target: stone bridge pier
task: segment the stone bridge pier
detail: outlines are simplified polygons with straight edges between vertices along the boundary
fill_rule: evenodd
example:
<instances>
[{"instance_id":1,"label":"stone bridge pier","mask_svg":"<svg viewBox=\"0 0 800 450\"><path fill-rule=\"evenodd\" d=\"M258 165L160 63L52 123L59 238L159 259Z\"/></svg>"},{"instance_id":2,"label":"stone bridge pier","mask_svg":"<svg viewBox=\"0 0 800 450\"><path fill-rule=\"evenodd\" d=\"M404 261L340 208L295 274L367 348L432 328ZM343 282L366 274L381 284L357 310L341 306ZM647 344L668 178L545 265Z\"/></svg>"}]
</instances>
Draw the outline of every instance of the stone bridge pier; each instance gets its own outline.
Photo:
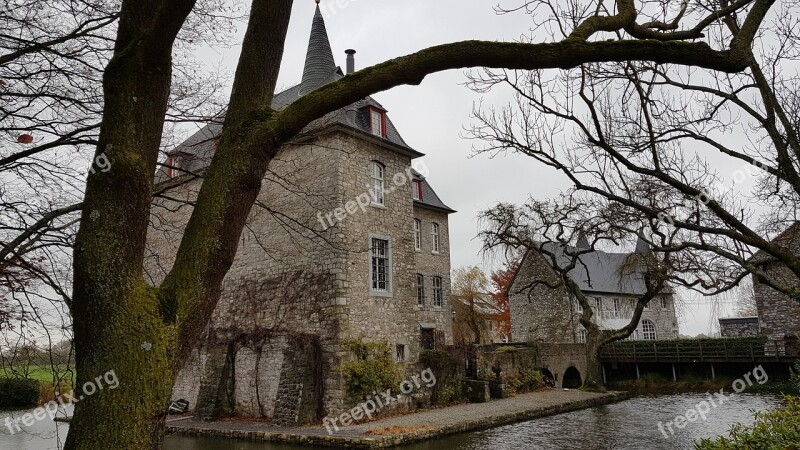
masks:
<instances>
[{"instance_id":1,"label":"stone bridge pier","mask_svg":"<svg viewBox=\"0 0 800 450\"><path fill-rule=\"evenodd\" d=\"M578 388L582 385L587 372L585 345L568 343L563 344L553 343L538 343L537 348L541 366L544 375L552 377L556 382L557 388L567 388L574 389Z\"/></svg>"}]
</instances>

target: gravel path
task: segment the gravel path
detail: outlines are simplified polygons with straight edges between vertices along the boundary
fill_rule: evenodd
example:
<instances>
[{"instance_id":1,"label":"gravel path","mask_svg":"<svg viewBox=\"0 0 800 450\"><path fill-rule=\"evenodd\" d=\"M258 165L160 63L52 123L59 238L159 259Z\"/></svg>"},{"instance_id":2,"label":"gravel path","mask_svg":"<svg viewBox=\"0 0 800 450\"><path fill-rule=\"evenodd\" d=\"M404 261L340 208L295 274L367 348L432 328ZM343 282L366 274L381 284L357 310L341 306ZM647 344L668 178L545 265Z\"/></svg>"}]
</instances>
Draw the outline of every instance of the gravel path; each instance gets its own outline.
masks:
<instances>
[{"instance_id":1,"label":"gravel path","mask_svg":"<svg viewBox=\"0 0 800 450\"><path fill-rule=\"evenodd\" d=\"M351 437L362 437L372 435L385 435L402 434L416 430L428 430L433 431L455 427L468 429L478 422L486 422L496 418L500 422L510 423L514 421L512 416L519 416L519 420L525 420L525 416L533 412L559 407L568 404L600 398L609 395L584 392L577 390L546 390L480 404L465 404L436 409L432 409L401 416L397 416L370 422L361 423L342 428L332 436ZM280 427L256 421L231 420L212 422L203 422L192 419L167 422L173 431L192 430L213 430L237 432L264 432L272 434L288 434L300 436L319 436L328 434L325 427L319 424L300 427Z\"/></svg>"}]
</instances>

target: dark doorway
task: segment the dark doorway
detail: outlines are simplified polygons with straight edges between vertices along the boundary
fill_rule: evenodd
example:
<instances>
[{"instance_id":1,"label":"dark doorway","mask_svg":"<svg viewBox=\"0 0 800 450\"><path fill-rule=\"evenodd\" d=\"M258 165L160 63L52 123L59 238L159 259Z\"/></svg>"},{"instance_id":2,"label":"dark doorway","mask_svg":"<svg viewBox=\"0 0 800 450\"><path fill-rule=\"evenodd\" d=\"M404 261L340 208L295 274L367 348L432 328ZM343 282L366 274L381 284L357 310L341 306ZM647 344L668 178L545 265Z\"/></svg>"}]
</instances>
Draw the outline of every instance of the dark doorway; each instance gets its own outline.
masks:
<instances>
[{"instance_id":1,"label":"dark doorway","mask_svg":"<svg viewBox=\"0 0 800 450\"><path fill-rule=\"evenodd\" d=\"M541 368L542 379L546 386L551 387L556 387L556 380L554 376L551 371L545 368Z\"/></svg>"},{"instance_id":2,"label":"dark doorway","mask_svg":"<svg viewBox=\"0 0 800 450\"><path fill-rule=\"evenodd\" d=\"M563 378L562 387L568 389L579 389L582 385L582 379L580 374L578 370L574 367L569 367L565 372Z\"/></svg>"},{"instance_id":3,"label":"dark doorway","mask_svg":"<svg viewBox=\"0 0 800 450\"><path fill-rule=\"evenodd\" d=\"M424 328L420 330L421 346L422 350L435 350L435 329L430 329Z\"/></svg>"}]
</instances>

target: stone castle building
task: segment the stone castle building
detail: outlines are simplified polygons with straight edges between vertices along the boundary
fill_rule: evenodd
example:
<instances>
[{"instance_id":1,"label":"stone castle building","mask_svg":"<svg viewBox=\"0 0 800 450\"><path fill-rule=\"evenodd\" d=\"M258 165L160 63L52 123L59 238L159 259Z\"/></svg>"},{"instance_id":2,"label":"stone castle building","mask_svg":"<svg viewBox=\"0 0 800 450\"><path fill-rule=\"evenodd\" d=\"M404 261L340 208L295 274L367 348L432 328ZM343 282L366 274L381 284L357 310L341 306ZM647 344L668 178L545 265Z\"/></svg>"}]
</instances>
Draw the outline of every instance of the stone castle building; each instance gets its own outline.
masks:
<instances>
[{"instance_id":1,"label":"stone castle building","mask_svg":"<svg viewBox=\"0 0 800 450\"><path fill-rule=\"evenodd\" d=\"M558 273L552 266L553 260L548 254L554 254L558 267L567 268L576 249L590 249L587 239L581 238L575 247L545 244L540 251L532 248L525 254L515 277L509 289L509 303L511 311L512 337L513 341L542 341L550 343L582 343L586 341L586 332L579 320L582 310L576 299L569 294ZM593 305L594 318L602 329L617 329L629 324L636 303L646 290L641 270L635 269L635 254L650 251L644 242L640 241L634 253L610 253L597 250L579 255L579 262L567 273ZM629 339L638 340L661 340L678 338L678 330L674 294L671 288L667 288L653 299L643 311L639 325Z\"/></svg>"},{"instance_id":2,"label":"stone castle building","mask_svg":"<svg viewBox=\"0 0 800 450\"><path fill-rule=\"evenodd\" d=\"M730 323L738 320L728 318L720 319L720 332L723 337L762 335L775 340L780 340L789 335L800 333L800 302L776 290L765 283L762 277L753 275L753 290L757 311L757 318L750 318L746 326L740 322L744 321L740 317L737 323ZM751 262L757 265L775 282L795 290L800 289L800 279L781 262L760 251L752 257ZM800 221L793 224L772 241L795 253L800 255Z\"/></svg>"},{"instance_id":3,"label":"stone castle building","mask_svg":"<svg viewBox=\"0 0 800 450\"><path fill-rule=\"evenodd\" d=\"M186 398L201 418L229 414L270 418L281 424L315 421L346 406L346 383L338 367L351 356L342 341L353 339L387 343L396 360L412 371L421 351L452 343L452 321L450 303L450 244L448 234L448 215L454 212L440 200L421 170L412 170L412 162L423 156L404 141L382 105L369 97L314 122L292 142L286 145L272 162L241 238L235 261L224 281L222 296L202 340L175 383L174 398ZM159 283L170 268L202 180L199 176L213 157L222 126L211 123L168 154L167 167L156 175L160 181L185 181L154 201L148 240L147 268L152 283ZM274 96L273 107L279 110L310 91L348 75L336 66L322 15L318 6L313 21L302 82ZM347 73L354 71L353 51L347 51Z\"/></svg>"}]
</instances>

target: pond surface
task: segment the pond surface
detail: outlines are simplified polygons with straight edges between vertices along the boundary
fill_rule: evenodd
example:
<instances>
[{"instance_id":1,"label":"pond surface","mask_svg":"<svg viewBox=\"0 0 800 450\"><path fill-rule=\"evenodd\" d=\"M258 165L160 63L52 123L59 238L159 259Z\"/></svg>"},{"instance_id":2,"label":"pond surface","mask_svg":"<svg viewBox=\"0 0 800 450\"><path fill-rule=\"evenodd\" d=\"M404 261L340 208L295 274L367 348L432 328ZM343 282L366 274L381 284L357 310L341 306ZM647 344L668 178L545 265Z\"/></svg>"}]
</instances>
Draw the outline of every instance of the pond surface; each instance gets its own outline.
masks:
<instances>
[{"instance_id":1,"label":"pond surface","mask_svg":"<svg viewBox=\"0 0 800 450\"><path fill-rule=\"evenodd\" d=\"M666 424L696 408L701 402L709 400L706 394L676 394L677 395L641 396L615 404L553 416L479 432L467 433L420 444L402 447L407 450L548 449L692 449L694 440L726 434L732 423L752 424L753 412L771 410L780 405L781 401L779 396L740 394L727 396L723 403L709 409L704 420L689 421L682 429L672 424L672 434ZM11 435L4 423L10 412L0 412L0 449L41 450L57 449L66 435L67 425L54 423L48 418L29 427L24 432ZM166 450L297 450L311 448L219 439L171 436L167 439ZM26 411L13 412L14 418Z\"/></svg>"}]
</instances>

